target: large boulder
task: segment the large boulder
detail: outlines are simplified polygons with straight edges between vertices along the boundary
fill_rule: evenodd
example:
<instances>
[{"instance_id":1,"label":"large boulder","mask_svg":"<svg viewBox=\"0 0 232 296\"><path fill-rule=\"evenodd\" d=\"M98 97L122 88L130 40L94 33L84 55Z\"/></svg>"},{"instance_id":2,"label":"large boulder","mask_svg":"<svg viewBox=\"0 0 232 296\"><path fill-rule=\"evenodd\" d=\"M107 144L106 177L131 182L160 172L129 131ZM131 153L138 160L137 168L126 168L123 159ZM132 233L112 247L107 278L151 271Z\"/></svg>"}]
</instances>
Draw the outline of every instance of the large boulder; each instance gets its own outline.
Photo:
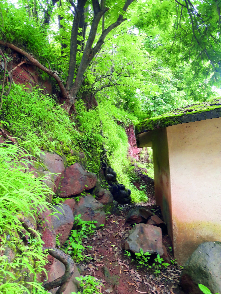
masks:
<instances>
[{"instance_id":1,"label":"large boulder","mask_svg":"<svg viewBox=\"0 0 232 296\"><path fill-rule=\"evenodd\" d=\"M75 199L71 198L70 199L66 199L63 203L63 204L67 204L71 209L73 213L74 212L74 208L77 202L76 203Z\"/></svg>"},{"instance_id":2,"label":"large boulder","mask_svg":"<svg viewBox=\"0 0 232 296\"><path fill-rule=\"evenodd\" d=\"M45 182L50 188L52 183L53 185L53 191L56 192L63 173L65 169L63 160L61 156L48 152L44 152L40 154L40 158L41 160L45 166L47 168L48 172L44 173L46 177L45 180Z\"/></svg>"},{"instance_id":3,"label":"large boulder","mask_svg":"<svg viewBox=\"0 0 232 296\"><path fill-rule=\"evenodd\" d=\"M81 219L85 221L94 221L98 222L96 224L97 228L99 228L101 224L105 224L106 215L103 209L103 204L102 204L91 196L92 195L87 195L83 197L81 197L81 198L74 208L74 216L81 214Z\"/></svg>"},{"instance_id":4,"label":"large boulder","mask_svg":"<svg viewBox=\"0 0 232 296\"><path fill-rule=\"evenodd\" d=\"M163 255L162 240L162 232L160 228L152 225L140 223L140 224L135 225L131 231L129 236L126 240L124 245L124 249L132 251L134 253L139 253L141 248L144 252L148 252L151 254L157 253L161 256Z\"/></svg>"},{"instance_id":5,"label":"large boulder","mask_svg":"<svg viewBox=\"0 0 232 296\"><path fill-rule=\"evenodd\" d=\"M191 255L184 265L184 269L182 273L180 283L185 293L192 294L200 293L198 286L198 284L202 284L208 288L213 294L217 293L221 293L221 242L206 242L199 245L197 249Z\"/></svg>"},{"instance_id":6,"label":"large boulder","mask_svg":"<svg viewBox=\"0 0 232 296\"><path fill-rule=\"evenodd\" d=\"M60 213L53 215L52 216L51 220L52 224L51 226L52 226L57 236L58 235L59 236L58 239L61 245L63 245L68 238L70 234L70 232L73 226L74 220L73 212L70 207L70 206L66 204L64 204L60 205L54 206L54 209L58 211Z\"/></svg>"},{"instance_id":7,"label":"large boulder","mask_svg":"<svg viewBox=\"0 0 232 296\"><path fill-rule=\"evenodd\" d=\"M62 180L61 180L58 192L57 192L60 197L68 197L80 194L81 193L85 190L89 190L95 187L97 180L97 176L93 173L88 172L84 170L80 164L76 163L65 169Z\"/></svg>"}]
</instances>

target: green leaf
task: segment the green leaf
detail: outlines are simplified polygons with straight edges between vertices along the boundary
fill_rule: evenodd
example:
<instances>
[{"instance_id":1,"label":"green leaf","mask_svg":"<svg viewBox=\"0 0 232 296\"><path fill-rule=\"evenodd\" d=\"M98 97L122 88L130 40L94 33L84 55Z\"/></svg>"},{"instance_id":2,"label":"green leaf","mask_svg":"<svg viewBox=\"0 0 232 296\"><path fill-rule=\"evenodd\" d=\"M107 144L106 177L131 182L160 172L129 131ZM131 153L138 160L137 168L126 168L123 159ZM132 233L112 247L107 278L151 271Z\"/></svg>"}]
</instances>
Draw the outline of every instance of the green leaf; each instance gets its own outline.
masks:
<instances>
[{"instance_id":1,"label":"green leaf","mask_svg":"<svg viewBox=\"0 0 232 296\"><path fill-rule=\"evenodd\" d=\"M202 284L198 284L198 286L203 293L206 294L213 294L211 292L207 287Z\"/></svg>"}]
</instances>

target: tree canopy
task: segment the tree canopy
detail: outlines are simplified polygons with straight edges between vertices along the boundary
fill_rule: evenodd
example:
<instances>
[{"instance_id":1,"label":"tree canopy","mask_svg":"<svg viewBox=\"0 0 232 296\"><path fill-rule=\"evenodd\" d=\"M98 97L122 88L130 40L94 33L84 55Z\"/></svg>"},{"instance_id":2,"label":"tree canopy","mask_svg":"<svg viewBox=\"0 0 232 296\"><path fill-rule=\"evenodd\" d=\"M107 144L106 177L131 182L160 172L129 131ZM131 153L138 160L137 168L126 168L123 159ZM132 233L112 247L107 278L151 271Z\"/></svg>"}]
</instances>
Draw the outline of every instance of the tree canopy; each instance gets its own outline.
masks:
<instances>
[{"instance_id":1,"label":"tree canopy","mask_svg":"<svg viewBox=\"0 0 232 296\"><path fill-rule=\"evenodd\" d=\"M220 87L220 71L221 57L220 53L221 25L221 4L219 0L136 0L115 1L106 0L17 0L17 4L2 0L0 6L0 16L2 24L0 30L0 45L10 48L19 52L32 63L57 81L64 104L64 108L69 111L76 101L80 99L84 93L91 93L100 100L104 96L111 100L115 105L139 116L145 116L162 113L167 110L190 102L207 100L216 96L211 86Z\"/></svg>"}]
</instances>

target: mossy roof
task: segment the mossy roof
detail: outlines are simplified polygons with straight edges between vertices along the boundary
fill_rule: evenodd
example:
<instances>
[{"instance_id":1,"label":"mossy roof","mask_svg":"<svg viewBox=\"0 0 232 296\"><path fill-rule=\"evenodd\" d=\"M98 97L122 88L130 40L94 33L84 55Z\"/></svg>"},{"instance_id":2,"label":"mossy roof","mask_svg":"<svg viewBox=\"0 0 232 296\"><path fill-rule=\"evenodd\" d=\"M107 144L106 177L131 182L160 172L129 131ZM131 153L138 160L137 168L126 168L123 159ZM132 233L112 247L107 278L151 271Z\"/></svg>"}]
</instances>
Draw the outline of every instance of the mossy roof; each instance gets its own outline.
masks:
<instances>
[{"instance_id":1,"label":"mossy roof","mask_svg":"<svg viewBox=\"0 0 232 296\"><path fill-rule=\"evenodd\" d=\"M189 105L183 108L176 109L171 112L152 118L147 119L142 121L135 126L135 134L138 135L138 134L154 130L159 128L163 128L174 125L185 123L192 122L221 117L221 100L215 100L212 102L206 102L198 104Z\"/></svg>"}]
</instances>

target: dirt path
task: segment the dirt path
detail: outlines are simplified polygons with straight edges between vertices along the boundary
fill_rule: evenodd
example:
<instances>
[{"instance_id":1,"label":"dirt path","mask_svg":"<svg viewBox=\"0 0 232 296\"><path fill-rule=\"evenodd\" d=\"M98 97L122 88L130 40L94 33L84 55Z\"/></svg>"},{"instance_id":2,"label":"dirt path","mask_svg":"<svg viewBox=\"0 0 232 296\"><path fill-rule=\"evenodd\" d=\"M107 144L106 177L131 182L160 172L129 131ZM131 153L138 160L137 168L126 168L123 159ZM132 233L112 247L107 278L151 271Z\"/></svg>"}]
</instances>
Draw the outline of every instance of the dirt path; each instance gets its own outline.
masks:
<instances>
[{"instance_id":1,"label":"dirt path","mask_svg":"<svg viewBox=\"0 0 232 296\"><path fill-rule=\"evenodd\" d=\"M106 294L174 294L181 294L183 293L178 285L181 269L177 264L172 264L165 269L161 270L161 273L157 276L150 270L144 269L137 269L135 262L131 262L131 257L127 257L124 253L123 246L124 241L128 235L128 231L133 227L128 224L125 224L125 217L128 211L128 206L121 210L108 216L104 228L97 230L94 235L90 237L83 242L85 246L92 246L92 249L86 248L85 255L92 258L89 262L82 263L79 267L82 270L81 275L90 275L95 277L100 280L105 285L101 289L101 293ZM167 235L163 237L163 242L169 252L171 245L170 239ZM158 214L159 208L153 205L145 206L154 211ZM174 259L170 252L171 259Z\"/></svg>"}]
</instances>

